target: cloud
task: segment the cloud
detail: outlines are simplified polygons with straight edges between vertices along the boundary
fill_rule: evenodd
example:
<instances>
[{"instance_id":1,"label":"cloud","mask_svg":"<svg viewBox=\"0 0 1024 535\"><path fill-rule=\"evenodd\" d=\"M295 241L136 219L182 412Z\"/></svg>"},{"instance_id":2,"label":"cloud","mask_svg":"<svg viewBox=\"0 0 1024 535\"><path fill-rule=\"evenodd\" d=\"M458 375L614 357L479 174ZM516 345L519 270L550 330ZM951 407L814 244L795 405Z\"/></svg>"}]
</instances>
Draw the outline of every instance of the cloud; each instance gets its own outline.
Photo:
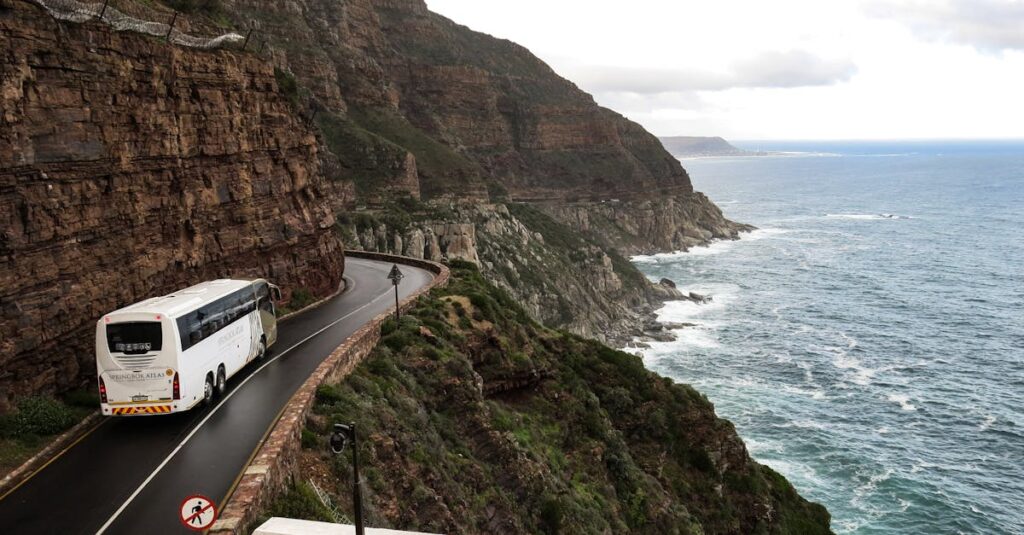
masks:
<instances>
[{"instance_id":1,"label":"cloud","mask_svg":"<svg viewBox=\"0 0 1024 535\"><path fill-rule=\"evenodd\" d=\"M729 69L723 72L718 72L687 69L654 69L590 65L578 65L566 66L564 70L568 77L587 90L594 92L609 92L647 94L678 93L693 91L718 91L735 88L787 88L830 85L850 79L856 72L856 66L848 59L825 59L805 51L795 50L783 52L765 52L754 57L732 63Z\"/></svg>"},{"instance_id":2,"label":"cloud","mask_svg":"<svg viewBox=\"0 0 1024 535\"><path fill-rule=\"evenodd\" d=\"M926 39L966 44L983 51L1024 50L1024 0L932 0L928 1L912 0L888 0L871 2L866 7L867 15L898 21L908 26L913 31Z\"/></svg>"}]
</instances>

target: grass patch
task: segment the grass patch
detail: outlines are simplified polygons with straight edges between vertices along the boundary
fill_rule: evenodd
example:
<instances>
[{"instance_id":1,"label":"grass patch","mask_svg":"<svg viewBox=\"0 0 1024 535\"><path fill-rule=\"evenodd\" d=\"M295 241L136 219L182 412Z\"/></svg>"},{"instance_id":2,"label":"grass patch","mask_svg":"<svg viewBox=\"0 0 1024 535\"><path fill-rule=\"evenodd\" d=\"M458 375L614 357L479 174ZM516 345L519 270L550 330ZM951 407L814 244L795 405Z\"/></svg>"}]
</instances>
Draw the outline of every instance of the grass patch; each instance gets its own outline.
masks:
<instances>
[{"instance_id":1,"label":"grass patch","mask_svg":"<svg viewBox=\"0 0 1024 535\"><path fill-rule=\"evenodd\" d=\"M75 391L66 395L65 401L39 396L34 396L21 399L12 413L0 416L0 477L19 466L47 445L56 437L69 429L97 410L99 403L98 397L83 391Z\"/></svg>"}]
</instances>

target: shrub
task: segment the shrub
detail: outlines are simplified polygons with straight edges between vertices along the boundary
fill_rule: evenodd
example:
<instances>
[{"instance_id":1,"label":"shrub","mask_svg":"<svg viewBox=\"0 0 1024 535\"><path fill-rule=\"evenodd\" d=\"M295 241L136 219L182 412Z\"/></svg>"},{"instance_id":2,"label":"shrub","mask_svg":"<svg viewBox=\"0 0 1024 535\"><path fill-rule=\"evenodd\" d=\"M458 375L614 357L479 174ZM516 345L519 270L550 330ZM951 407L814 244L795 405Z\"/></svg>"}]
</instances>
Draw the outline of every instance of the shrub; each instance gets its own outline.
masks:
<instances>
[{"instance_id":1,"label":"shrub","mask_svg":"<svg viewBox=\"0 0 1024 535\"><path fill-rule=\"evenodd\" d=\"M274 71L275 79L281 92L292 105L294 107L298 108L300 104L299 91L298 84L295 77L292 73L275 67Z\"/></svg>"},{"instance_id":2,"label":"shrub","mask_svg":"<svg viewBox=\"0 0 1024 535\"><path fill-rule=\"evenodd\" d=\"M563 505L557 498L548 496L544 501L540 509L541 530L547 534L556 534L560 532L564 514Z\"/></svg>"},{"instance_id":3,"label":"shrub","mask_svg":"<svg viewBox=\"0 0 1024 535\"><path fill-rule=\"evenodd\" d=\"M308 288L301 287L294 290L289 303L288 308L292 310L299 310L313 303L315 299L312 293Z\"/></svg>"},{"instance_id":4,"label":"shrub","mask_svg":"<svg viewBox=\"0 0 1024 535\"><path fill-rule=\"evenodd\" d=\"M323 404L333 404L345 399L345 395L338 386L327 384L320 384L316 390L316 397L317 401Z\"/></svg>"},{"instance_id":5,"label":"shrub","mask_svg":"<svg viewBox=\"0 0 1024 535\"><path fill-rule=\"evenodd\" d=\"M333 515L320 501L315 492L307 483L301 481L294 484L282 495L273 502L268 512L268 517L272 516L301 519L315 520L327 522L335 522Z\"/></svg>"},{"instance_id":6,"label":"shrub","mask_svg":"<svg viewBox=\"0 0 1024 535\"><path fill-rule=\"evenodd\" d=\"M303 428L301 432L301 444L302 448L307 449L315 449L320 444L320 440L317 434L307 429Z\"/></svg>"},{"instance_id":7,"label":"shrub","mask_svg":"<svg viewBox=\"0 0 1024 535\"><path fill-rule=\"evenodd\" d=\"M10 415L6 416L3 423L0 427L5 435L14 436L30 434L39 435L51 435L60 433L74 425L77 419L67 406L52 398L34 397L25 398L19 402L17 411Z\"/></svg>"}]
</instances>

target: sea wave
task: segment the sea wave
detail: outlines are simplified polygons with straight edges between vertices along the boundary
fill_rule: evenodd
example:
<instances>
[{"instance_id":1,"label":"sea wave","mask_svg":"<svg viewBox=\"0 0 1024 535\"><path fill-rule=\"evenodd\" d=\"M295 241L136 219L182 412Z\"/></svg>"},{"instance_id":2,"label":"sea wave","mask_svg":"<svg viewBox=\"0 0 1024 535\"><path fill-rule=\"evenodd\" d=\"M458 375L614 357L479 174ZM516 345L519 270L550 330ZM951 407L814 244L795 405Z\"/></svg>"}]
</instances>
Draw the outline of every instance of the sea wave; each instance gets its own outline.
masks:
<instances>
[{"instance_id":1,"label":"sea wave","mask_svg":"<svg viewBox=\"0 0 1024 535\"><path fill-rule=\"evenodd\" d=\"M862 220L898 220L913 219L913 216L902 215L887 213L868 214L856 213L840 213L836 214L828 213L824 216L828 218L839 219Z\"/></svg>"},{"instance_id":2,"label":"sea wave","mask_svg":"<svg viewBox=\"0 0 1024 535\"><path fill-rule=\"evenodd\" d=\"M887 397L888 401L896 403L900 406L903 411L912 412L917 410L916 406L910 402L910 397L905 394L889 394Z\"/></svg>"},{"instance_id":3,"label":"sea wave","mask_svg":"<svg viewBox=\"0 0 1024 535\"><path fill-rule=\"evenodd\" d=\"M716 240L705 246L697 246L685 251L678 251L667 253L658 253L650 255L635 255L629 259L634 262L647 264L660 263L673 263L688 257L714 255L728 251L735 247L736 245L759 240L788 232L784 229L765 228L754 230L748 233L742 234L739 240Z\"/></svg>"}]
</instances>

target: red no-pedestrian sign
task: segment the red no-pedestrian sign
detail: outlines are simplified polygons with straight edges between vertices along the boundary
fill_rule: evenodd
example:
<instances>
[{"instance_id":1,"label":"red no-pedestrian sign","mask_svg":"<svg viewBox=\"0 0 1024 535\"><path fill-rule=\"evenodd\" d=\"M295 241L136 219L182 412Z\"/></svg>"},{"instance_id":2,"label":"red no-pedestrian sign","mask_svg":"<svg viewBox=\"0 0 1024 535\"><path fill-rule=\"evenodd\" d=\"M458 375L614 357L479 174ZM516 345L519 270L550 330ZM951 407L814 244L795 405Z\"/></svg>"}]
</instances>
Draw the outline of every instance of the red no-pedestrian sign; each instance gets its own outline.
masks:
<instances>
[{"instance_id":1,"label":"red no-pedestrian sign","mask_svg":"<svg viewBox=\"0 0 1024 535\"><path fill-rule=\"evenodd\" d=\"M184 526L195 531L202 531L210 528L215 521L218 513L215 505L213 501L201 495L193 495L186 498L181 504L179 517Z\"/></svg>"}]
</instances>

